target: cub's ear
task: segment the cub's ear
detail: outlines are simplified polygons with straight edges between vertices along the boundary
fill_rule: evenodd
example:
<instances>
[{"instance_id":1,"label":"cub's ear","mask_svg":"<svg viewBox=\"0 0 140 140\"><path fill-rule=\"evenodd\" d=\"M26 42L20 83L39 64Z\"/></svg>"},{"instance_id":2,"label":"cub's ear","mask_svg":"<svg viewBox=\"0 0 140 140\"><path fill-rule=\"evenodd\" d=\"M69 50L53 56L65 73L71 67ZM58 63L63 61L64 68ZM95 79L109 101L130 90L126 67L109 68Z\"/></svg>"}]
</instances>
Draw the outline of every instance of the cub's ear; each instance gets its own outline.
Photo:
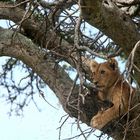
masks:
<instances>
[{"instance_id":1,"label":"cub's ear","mask_svg":"<svg viewBox=\"0 0 140 140\"><path fill-rule=\"evenodd\" d=\"M114 70L118 69L118 62L113 58L112 58L108 60L109 66Z\"/></svg>"},{"instance_id":2,"label":"cub's ear","mask_svg":"<svg viewBox=\"0 0 140 140\"><path fill-rule=\"evenodd\" d=\"M98 67L98 63L94 60L91 60L90 65L89 66L91 71L94 72L95 72L96 68Z\"/></svg>"},{"instance_id":3,"label":"cub's ear","mask_svg":"<svg viewBox=\"0 0 140 140\"><path fill-rule=\"evenodd\" d=\"M98 64L95 60L86 58L82 56L81 58L83 63L87 65L86 66L90 68L91 72L95 67L97 67Z\"/></svg>"}]
</instances>

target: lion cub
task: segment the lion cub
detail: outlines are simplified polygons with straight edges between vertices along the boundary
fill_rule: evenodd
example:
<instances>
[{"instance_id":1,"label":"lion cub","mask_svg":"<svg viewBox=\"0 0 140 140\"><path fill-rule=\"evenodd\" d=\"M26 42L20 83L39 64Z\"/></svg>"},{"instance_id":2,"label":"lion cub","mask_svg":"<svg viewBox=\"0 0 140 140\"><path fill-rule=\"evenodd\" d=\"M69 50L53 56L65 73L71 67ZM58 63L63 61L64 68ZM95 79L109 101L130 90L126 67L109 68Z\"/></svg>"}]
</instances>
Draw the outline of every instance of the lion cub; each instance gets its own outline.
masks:
<instances>
[{"instance_id":1,"label":"lion cub","mask_svg":"<svg viewBox=\"0 0 140 140\"><path fill-rule=\"evenodd\" d=\"M93 83L95 84L99 91L99 96L101 100L107 100L112 102L113 104L113 106L103 111L99 111L91 120L91 126L94 128L100 129L102 128L108 123L112 120L122 115L128 111L129 101L130 101L129 99L134 92L135 92L133 87L132 89L129 84L125 81L119 70L117 61L115 59L111 59L103 63L97 63L96 61L92 60L88 60L88 66L89 66L92 73L92 75Z\"/></svg>"}]
</instances>

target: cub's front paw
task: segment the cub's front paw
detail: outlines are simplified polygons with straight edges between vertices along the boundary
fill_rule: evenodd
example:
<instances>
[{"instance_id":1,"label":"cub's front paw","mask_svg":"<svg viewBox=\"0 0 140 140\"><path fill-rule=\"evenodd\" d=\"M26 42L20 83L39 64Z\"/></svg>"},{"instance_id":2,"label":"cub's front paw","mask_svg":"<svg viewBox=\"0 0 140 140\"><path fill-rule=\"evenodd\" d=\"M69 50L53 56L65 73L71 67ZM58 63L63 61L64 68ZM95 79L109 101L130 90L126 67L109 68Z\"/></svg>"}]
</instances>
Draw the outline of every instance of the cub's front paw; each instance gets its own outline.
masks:
<instances>
[{"instance_id":1,"label":"cub's front paw","mask_svg":"<svg viewBox=\"0 0 140 140\"><path fill-rule=\"evenodd\" d=\"M106 123L103 122L103 119L101 115L96 115L96 116L92 118L90 124L93 128L100 129L104 127Z\"/></svg>"}]
</instances>

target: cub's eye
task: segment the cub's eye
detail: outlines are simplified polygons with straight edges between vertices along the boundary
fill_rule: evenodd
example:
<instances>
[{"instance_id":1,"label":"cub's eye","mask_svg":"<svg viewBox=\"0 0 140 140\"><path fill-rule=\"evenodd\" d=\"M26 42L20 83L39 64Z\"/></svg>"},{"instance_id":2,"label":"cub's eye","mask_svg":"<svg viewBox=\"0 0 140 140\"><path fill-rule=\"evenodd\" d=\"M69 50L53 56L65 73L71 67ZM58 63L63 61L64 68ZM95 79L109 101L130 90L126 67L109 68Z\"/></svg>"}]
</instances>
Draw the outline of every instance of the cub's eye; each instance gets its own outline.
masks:
<instances>
[{"instance_id":1,"label":"cub's eye","mask_svg":"<svg viewBox=\"0 0 140 140\"><path fill-rule=\"evenodd\" d=\"M103 74L106 72L103 70L101 70L100 73Z\"/></svg>"}]
</instances>

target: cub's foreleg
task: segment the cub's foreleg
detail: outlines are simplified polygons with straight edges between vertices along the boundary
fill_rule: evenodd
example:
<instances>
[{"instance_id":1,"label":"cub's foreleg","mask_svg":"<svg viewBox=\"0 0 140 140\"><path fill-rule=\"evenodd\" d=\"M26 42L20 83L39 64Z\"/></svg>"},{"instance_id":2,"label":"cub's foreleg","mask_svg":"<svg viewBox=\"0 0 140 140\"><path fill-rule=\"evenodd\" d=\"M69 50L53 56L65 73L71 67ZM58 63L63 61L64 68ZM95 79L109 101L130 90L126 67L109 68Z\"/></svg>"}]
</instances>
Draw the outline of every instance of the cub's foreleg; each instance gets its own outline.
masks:
<instances>
[{"instance_id":1,"label":"cub's foreleg","mask_svg":"<svg viewBox=\"0 0 140 140\"><path fill-rule=\"evenodd\" d=\"M121 101L117 102L112 103L115 104L110 108L108 108L108 109L104 111L100 111L91 119L91 123L90 123L93 128L101 129L102 128L108 123L112 120L115 119L120 116L126 112L127 112L127 107L125 106L126 107L121 107L122 106ZM121 109L121 110L120 112L120 107Z\"/></svg>"}]
</instances>

